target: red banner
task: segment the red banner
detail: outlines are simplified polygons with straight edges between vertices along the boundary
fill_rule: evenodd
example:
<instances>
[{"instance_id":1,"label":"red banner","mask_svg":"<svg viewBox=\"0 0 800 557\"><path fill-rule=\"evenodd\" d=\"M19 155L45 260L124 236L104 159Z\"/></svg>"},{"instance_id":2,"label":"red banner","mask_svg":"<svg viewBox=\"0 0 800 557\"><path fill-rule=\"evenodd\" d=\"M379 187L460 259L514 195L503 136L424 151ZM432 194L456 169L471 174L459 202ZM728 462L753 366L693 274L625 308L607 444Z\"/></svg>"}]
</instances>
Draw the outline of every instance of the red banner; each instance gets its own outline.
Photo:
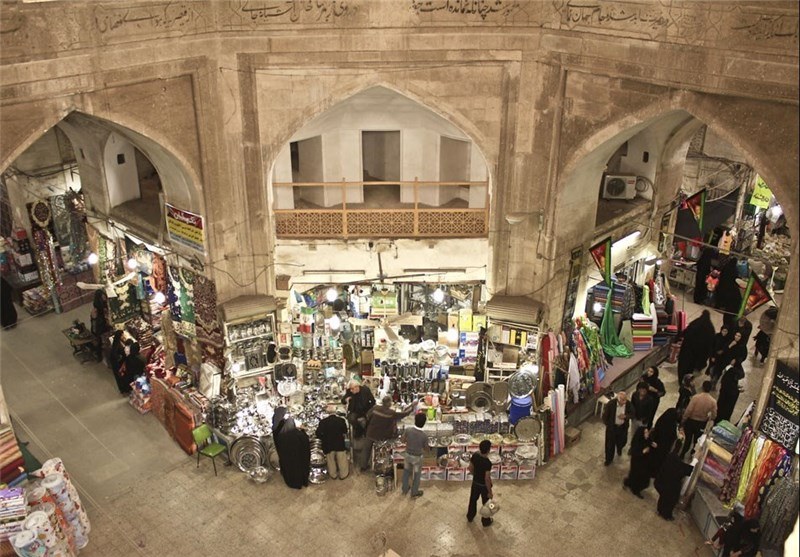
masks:
<instances>
[{"instance_id":1,"label":"red banner","mask_svg":"<svg viewBox=\"0 0 800 557\"><path fill-rule=\"evenodd\" d=\"M601 274L604 280L609 287L612 285L611 272L611 237L609 237L589 248L589 251Z\"/></svg>"},{"instance_id":2,"label":"red banner","mask_svg":"<svg viewBox=\"0 0 800 557\"><path fill-rule=\"evenodd\" d=\"M749 278L742 297L742 303L738 313L738 317L746 315L767 302L772 300L771 296L764 285L758 277L751 271Z\"/></svg>"},{"instance_id":3,"label":"red banner","mask_svg":"<svg viewBox=\"0 0 800 557\"><path fill-rule=\"evenodd\" d=\"M706 189L704 189L699 192L687 198L685 202L687 207L692 213L697 222L701 233L703 232L703 221L706 198Z\"/></svg>"}]
</instances>

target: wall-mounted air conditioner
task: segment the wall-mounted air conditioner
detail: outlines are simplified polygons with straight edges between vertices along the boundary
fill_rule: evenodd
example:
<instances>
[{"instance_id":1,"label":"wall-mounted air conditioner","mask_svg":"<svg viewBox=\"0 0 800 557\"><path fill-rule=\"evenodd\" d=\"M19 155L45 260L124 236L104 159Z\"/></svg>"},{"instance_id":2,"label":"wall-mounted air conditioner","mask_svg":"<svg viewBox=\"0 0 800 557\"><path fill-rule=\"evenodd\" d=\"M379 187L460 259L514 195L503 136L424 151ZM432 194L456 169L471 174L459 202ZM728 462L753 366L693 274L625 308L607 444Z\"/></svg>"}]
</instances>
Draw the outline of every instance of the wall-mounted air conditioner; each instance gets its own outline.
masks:
<instances>
[{"instance_id":1,"label":"wall-mounted air conditioner","mask_svg":"<svg viewBox=\"0 0 800 557\"><path fill-rule=\"evenodd\" d=\"M636 194L636 183L637 177L628 175L608 175L604 178L602 194L603 199L633 199Z\"/></svg>"}]
</instances>

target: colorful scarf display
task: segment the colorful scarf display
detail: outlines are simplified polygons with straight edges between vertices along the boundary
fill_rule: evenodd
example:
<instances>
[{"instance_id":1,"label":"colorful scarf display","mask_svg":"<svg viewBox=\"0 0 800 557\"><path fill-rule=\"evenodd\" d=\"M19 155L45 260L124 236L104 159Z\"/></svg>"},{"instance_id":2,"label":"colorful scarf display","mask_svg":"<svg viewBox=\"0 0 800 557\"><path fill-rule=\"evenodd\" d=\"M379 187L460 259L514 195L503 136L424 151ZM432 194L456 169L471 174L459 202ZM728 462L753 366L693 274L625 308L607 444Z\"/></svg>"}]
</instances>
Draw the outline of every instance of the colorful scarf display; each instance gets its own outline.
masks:
<instances>
[{"instance_id":1,"label":"colorful scarf display","mask_svg":"<svg viewBox=\"0 0 800 557\"><path fill-rule=\"evenodd\" d=\"M747 428L742 434L734 449L730 465L719 496L720 500L728 507L736 495L743 467L750 450L751 443L754 435L752 428Z\"/></svg>"}]
</instances>

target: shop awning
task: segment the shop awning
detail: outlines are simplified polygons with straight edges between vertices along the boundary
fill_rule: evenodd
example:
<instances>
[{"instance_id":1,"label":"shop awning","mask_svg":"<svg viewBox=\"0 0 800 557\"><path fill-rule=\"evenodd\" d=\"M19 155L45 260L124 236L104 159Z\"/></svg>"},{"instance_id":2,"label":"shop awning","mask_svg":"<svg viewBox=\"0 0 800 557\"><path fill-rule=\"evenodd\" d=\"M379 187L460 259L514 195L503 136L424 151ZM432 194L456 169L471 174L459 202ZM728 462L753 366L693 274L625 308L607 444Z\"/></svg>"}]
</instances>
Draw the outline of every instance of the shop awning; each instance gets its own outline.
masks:
<instances>
[{"instance_id":1,"label":"shop awning","mask_svg":"<svg viewBox=\"0 0 800 557\"><path fill-rule=\"evenodd\" d=\"M486 308L486 314L491 319L526 325L537 325L539 322L539 316L545 307L542 302L525 297L519 296L515 296L497 295L488 301Z\"/></svg>"},{"instance_id":2,"label":"shop awning","mask_svg":"<svg viewBox=\"0 0 800 557\"><path fill-rule=\"evenodd\" d=\"M224 322L231 322L251 317L261 316L275 311L277 307L275 298L271 296L261 295L248 295L235 298L220 305Z\"/></svg>"}]
</instances>

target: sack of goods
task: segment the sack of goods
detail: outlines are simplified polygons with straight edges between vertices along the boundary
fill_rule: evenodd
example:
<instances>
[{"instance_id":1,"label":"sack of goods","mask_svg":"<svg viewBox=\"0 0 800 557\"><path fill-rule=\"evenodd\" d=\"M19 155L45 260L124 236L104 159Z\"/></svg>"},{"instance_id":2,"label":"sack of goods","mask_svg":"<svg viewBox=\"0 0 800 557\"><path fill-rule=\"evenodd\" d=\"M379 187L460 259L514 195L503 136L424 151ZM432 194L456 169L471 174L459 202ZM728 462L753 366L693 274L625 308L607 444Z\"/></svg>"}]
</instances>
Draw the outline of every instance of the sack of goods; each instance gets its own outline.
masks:
<instances>
[{"instance_id":1,"label":"sack of goods","mask_svg":"<svg viewBox=\"0 0 800 557\"><path fill-rule=\"evenodd\" d=\"M485 518L489 518L498 512L500 507L498 502L494 499L489 499L482 507L480 510L480 515Z\"/></svg>"}]
</instances>

